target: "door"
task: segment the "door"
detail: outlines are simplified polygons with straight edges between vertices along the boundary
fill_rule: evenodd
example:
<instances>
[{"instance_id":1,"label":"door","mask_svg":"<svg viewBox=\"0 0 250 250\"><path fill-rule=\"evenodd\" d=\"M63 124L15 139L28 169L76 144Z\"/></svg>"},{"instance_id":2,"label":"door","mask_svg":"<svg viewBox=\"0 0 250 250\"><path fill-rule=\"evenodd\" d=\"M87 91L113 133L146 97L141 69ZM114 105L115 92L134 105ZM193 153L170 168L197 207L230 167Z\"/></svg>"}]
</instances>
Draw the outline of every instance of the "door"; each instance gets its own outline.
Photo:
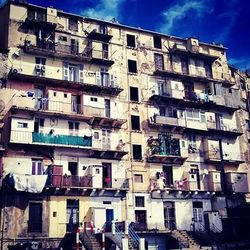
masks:
<instances>
[{"instance_id":1,"label":"door","mask_svg":"<svg viewBox=\"0 0 250 250\"><path fill-rule=\"evenodd\" d=\"M102 130L102 149L109 150L110 150L111 146L111 131L109 130Z\"/></svg>"},{"instance_id":2,"label":"door","mask_svg":"<svg viewBox=\"0 0 250 250\"><path fill-rule=\"evenodd\" d=\"M210 231L210 228L209 215L208 213L204 213L204 223L205 231L208 232Z\"/></svg>"},{"instance_id":3,"label":"door","mask_svg":"<svg viewBox=\"0 0 250 250\"><path fill-rule=\"evenodd\" d=\"M203 203L199 201L194 201L193 204L193 231L198 231L203 230L204 226L203 225Z\"/></svg>"},{"instance_id":4,"label":"door","mask_svg":"<svg viewBox=\"0 0 250 250\"><path fill-rule=\"evenodd\" d=\"M80 96L74 95L72 95L71 98L71 112L75 113L79 113L77 114L81 113L80 110L81 112L80 107Z\"/></svg>"},{"instance_id":5,"label":"door","mask_svg":"<svg viewBox=\"0 0 250 250\"><path fill-rule=\"evenodd\" d=\"M147 228L146 212L145 210L135 210L135 228L138 230L146 230Z\"/></svg>"},{"instance_id":6,"label":"door","mask_svg":"<svg viewBox=\"0 0 250 250\"><path fill-rule=\"evenodd\" d=\"M166 187L172 187L173 185L173 167L171 166L163 166L163 170L164 180L165 178L164 182L166 183L164 183Z\"/></svg>"},{"instance_id":7,"label":"door","mask_svg":"<svg viewBox=\"0 0 250 250\"><path fill-rule=\"evenodd\" d=\"M77 77L78 79L77 74L78 76L77 71L77 66L75 65L70 64L69 67L69 81L77 82Z\"/></svg>"},{"instance_id":8,"label":"door","mask_svg":"<svg viewBox=\"0 0 250 250\"><path fill-rule=\"evenodd\" d=\"M215 114L216 125L216 129L223 130L224 126L223 121L223 115L218 113Z\"/></svg>"},{"instance_id":9,"label":"door","mask_svg":"<svg viewBox=\"0 0 250 250\"><path fill-rule=\"evenodd\" d=\"M41 160L32 160L32 175L43 175L43 164Z\"/></svg>"},{"instance_id":10,"label":"door","mask_svg":"<svg viewBox=\"0 0 250 250\"><path fill-rule=\"evenodd\" d=\"M112 186L112 167L111 163L102 163L103 171L103 187L106 188L111 188Z\"/></svg>"},{"instance_id":11,"label":"door","mask_svg":"<svg viewBox=\"0 0 250 250\"><path fill-rule=\"evenodd\" d=\"M114 210L112 209L106 209L106 223L110 224L110 221L111 223L114 219Z\"/></svg>"},{"instance_id":12,"label":"door","mask_svg":"<svg viewBox=\"0 0 250 250\"><path fill-rule=\"evenodd\" d=\"M187 59L183 58L180 58L181 62L182 73L184 74L188 74L188 63Z\"/></svg>"},{"instance_id":13,"label":"door","mask_svg":"<svg viewBox=\"0 0 250 250\"><path fill-rule=\"evenodd\" d=\"M185 83L184 86L184 95L186 100L192 100L193 98L194 89L194 85L190 83Z\"/></svg>"},{"instance_id":14,"label":"door","mask_svg":"<svg viewBox=\"0 0 250 250\"><path fill-rule=\"evenodd\" d=\"M105 117L106 117L110 118L110 100L106 99L104 100L105 104Z\"/></svg>"},{"instance_id":15,"label":"door","mask_svg":"<svg viewBox=\"0 0 250 250\"><path fill-rule=\"evenodd\" d=\"M67 232L75 232L76 229L79 225L79 200L67 200L67 224L66 226Z\"/></svg>"},{"instance_id":16,"label":"door","mask_svg":"<svg viewBox=\"0 0 250 250\"><path fill-rule=\"evenodd\" d=\"M104 86L108 87L109 85L109 74L107 69L105 68L101 68L101 85Z\"/></svg>"},{"instance_id":17,"label":"door","mask_svg":"<svg viewBox=\"0 0 250 250\"><path fill-rule=\"evenodd\" d=\"M166 229L173 230L176 228L175 213L175 206L174 202L165 202L163 203L164 209L164 222Z\"/></svg>"},{"instance_id":18,"label":"door","mask_svg":"<svg viewBox=\"0 0 250 250\"><path fill-rule=\"evenodd\" d=\"M108 56L109 58L108 45L109 44L102 44L103 58L101 59L109 59Z\"/></svg>"},{"instance_id":19,"label":"door","mask_svg":"<svg viewBox=\"0 0 250 250\"><path fill-rule=\"evenodd\" d=\"M46 104L43 99L44 95L44 89L40 88L36 88L34 92L35 94L35 109L45 109L46 107L47 102Z\"/></svg>"},{"instance_id":20,"label":"door","mask_svg":"<svg viewBox=\"0 0 250 250\"><path fill-rule=\"evenodd\" d=\"M29 203L29 213L28 228L28 232L37 232L41 233L42 231L42 203L37 203L33 202L35 203Z\"/></svg>"},{"instance_id":21,"label":"door","mask_svg":"<svg viewBox=\"0 0 250 250\"><path fill-rule=\"evenodd\" d=\"M75 39L71 39L71 54L78 54L78 41Z\"/></svg>"}]
</instances>

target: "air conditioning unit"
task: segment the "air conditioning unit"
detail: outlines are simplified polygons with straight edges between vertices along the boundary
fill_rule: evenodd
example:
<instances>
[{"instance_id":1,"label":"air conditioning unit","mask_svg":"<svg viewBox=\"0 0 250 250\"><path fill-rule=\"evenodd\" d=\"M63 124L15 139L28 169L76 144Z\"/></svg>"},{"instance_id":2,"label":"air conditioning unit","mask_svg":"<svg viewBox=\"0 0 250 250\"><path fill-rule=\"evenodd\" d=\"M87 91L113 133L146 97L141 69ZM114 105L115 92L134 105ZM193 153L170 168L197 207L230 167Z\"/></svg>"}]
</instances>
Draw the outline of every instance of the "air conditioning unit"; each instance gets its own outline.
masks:
<instances>
[{"instance_id":1,"label":"air conditioning unit","mask_svg":"<svg viewBox=\"0 0 250 250\"><path fill-rule=\"evenodd\" d=\"M45 73L46 69L45 65L37 64L36 63L35 68L36 74L43 75Z\"/></svg>"}]
</instances>

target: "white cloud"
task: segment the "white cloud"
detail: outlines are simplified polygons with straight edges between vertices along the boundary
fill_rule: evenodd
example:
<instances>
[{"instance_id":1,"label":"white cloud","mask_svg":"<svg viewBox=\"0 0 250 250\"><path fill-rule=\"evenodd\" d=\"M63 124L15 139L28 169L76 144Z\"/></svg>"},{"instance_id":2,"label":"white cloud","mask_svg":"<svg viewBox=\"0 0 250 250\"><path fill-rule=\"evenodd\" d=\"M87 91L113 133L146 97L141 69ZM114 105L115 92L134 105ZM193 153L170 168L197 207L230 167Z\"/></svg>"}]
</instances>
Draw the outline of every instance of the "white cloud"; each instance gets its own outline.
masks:
<instances>
[{"instance_id":1,"label":"white cloud","mask_svg":"<svg viewBox=\"0 0 250 250\"><path fill-rule=\"evenodd\" d=\"M161 24L159 28L161 32L170 34L177 23L185 18L192 11L195 15L199 17L203 15L204 13L213 11L208 7L207 1L203 0L185 0L180 3L174 5L165 10L162 14L164 18L164 22L162 23Z\"/></svg>"},{"instance_id":2,"label":"white cloud","mask_svg":"<svg viewBox=\"0 0 250 250\"><path fill-rule=\"evenodd\" d=\"M120 6L126 1L124 0L99 0L99 1L95 7L96 8L89 8L81 12L82 15L101 19L110 20L115 17L116 18L120 17L119 12Z\"/></svg>"}]
</instances>

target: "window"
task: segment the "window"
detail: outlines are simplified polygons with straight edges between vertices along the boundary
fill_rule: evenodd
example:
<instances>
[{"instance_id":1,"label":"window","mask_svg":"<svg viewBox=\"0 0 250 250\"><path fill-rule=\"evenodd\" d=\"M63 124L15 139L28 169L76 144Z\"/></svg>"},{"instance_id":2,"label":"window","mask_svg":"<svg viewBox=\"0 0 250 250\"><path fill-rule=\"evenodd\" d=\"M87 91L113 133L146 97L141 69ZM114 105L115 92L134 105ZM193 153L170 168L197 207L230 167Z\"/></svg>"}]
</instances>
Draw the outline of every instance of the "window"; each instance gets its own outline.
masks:
<instances>
[{"instance_id":1,"label":"window","mask_svg":"<svg viewBox=\"0 0 250 250\"><path fill-rule=\"evenodd\" d=\"M78 31L78 23L77 19L72 19L70 17L69 21L69 24L68 29L74 31Z\"/></svg>"},{"instance_id":2,"label":"window","mask_svg":"<svg viewBox=\"0 0 250 250\"><path fill-rule=\"evenodd\" d=\"M99 132L94 132L93 135L93 139L98 140L100 139L100 135Z\"/></svg>"},{"instance_id":3,"label":"window","mask_svg":"<svg viewBox=\"0 0 250 250\"><path fill-rule=\"evenodd\" d=\"M203 214L203 206L202 202L195 201L197 202L193 202L193 216L194 222L202 222Z\"/></svg>"},{"instance_id":4,"label":"window","mask_svg":"<svg viewBox=\"0 0 250 250\"><path fill-rule=\"evenodd\" d=\"M142 160L142 150L141 145L134 144L132 145L133 151L133 159L136 160Z\"/></svg>"},{"instance_id":5,"label":"window","mask_svg":"<svg viewBox=\"0 0 250 250\"><path fill-rule=\"evenodd\" d=\"M35 63L41 65L45 65L46 63L46 58L44 58L36 57L35 59Z\"/></svg>"},{"instance_id":6,"label":"window","mask_svg":"<svg viewBox=\"0 0 250 250\"><path fill-rule=\"evenodd\" d=\"M29 20L45 21L46 21L46 12L42 11L40 11L32 9L28 9L28 11L27 15Z\"/></svg>"},{"instance_id":7,"label":"window","mask_svg":"<svg viewBox=\"0 0 250 250\"><path fill-rule=\"evenodd\" d=\"M103 58L104 59L109 59L109 55L108 44L102 44Z\"/></svg>"},{"instance_id":8,"label":"window","mask_svg":"<svg viewBox=\"0 0 250 250\"><path fill-rule=\"evenodd\" d=\"M34 175L43 175L44 169L43 170L43 165L41 160L32 160L32 169L31 174Z\"/></svg>"},{"instance_id":9,"label":"window","mask_svg":"<svg viewBox=\"0 0 250 250\"><path fill-rule=\"evenodd\" d=\"M58 40L63 42L67 42L67 37L65 36L60 35L58 39Z\"/></svg>"},{"instance_id":10,"label":"window","mask_svg":"<svg viewBox=\"0 0 250 250\"><path fill-rule=\"evenodd\" d=\"M18 128L28 128L28 123L24 122L18 122L17 125Z\"/></svg>"},{"instance_id":11,"label":"window","mask_svg":"<svg viewBox=\"0 0 250 250\"><path fill-rule=\"evenodd\" d=\"M73 135L73 134L77 136L79 131L79 122L73 122L69 121L68 123L69 127L69 134L72 135Z\"/></svg>"},{"instance_id":12,"label":"window","mask_svg":"<svg viewBox=\"0 0 250 250\"><path fill-rule=\"evenodd\" d=\"M53 92L53 96L56 97L57 95L57 93L55 92Z\"/></svg>"},{"instance_id":13,"label":"window","mask_svg":"<svg viewBox=\"0 0 250 250\"><path fill-rule=\"evenodd\" d=\"M143 175L141 174L134 174L134 181L137 183L143 183Z\"/></svg>"},{"instance_id":14,"label":"window","mask_svg":"<svg viewBox=\"0 0 250 250\"><path fill-rule=\"evenodd\" d=\"M140 117L138 116L131 115L131 124L132 130L140 130Z\"/></svg>"},{"instance_id":15,"label":"window","mask_svg":"<svg viewBox=\"0 0 250 250\"><path fill-rule=\"evenodd\" d=\"M190 120L194 120L199 121L200 119L200 112L197 110L191 109L187 109L186 111L187 119Z\"/></svg>"},{"instance_id":16,"label":"window","mask_svg":"<svg viewBox=\"0 0 250 250\"><path fill-rule=\"evenodd\" d=\"M64 98L67 98L67 93L64 93Z\"/></svg>"},{"instance_id":17,"label":"window","mask_svg":"<svg viewBox=\"0 0 250 250\"><path fill-rule=\"evenodd\" d=\"M109 86L109 77L110 79L109 75L108 70L107 68L101 68L101 74L100 72L101 76L101 85L104 86Z\"/></svg>"},{"instance_id":18,"label":"window","mask_svg":"<svg viewBox=\"0 0 250 250\"><path fill-rule=\"evenodd\" d=\"M136 47L135 40L135 36L133 35L127 34L127 46L132 47Z\"/></svg>"},{"instance_id":19,"label":"window","mask_svg":"<svg viewBox=\"0 0 250 250\"><path fill-rule=\"evenodd\" d=\"M162 45L161 38L162 37L156 36L153 37L154 48L162 49Z\"/></svg>"},{"instance_id":20,"label":"window","mask_svg":"<svg viewBox=\"0 0 250 250\"><path fill-rule=\"evenodd\" d=\"M100 24L99 27L99 32L102 34L108 34L108 32L107 25L103 24Z\"/></svg>"},{"instance_id":21,"label":"window","mask_svg":"<svg viewBox=\"0 0 250 250\"><path fill-rule=\"evenodd\" d=\"M154 56L155 68L155 70L164 70L164 68L163 55L161 54L156 54L155 52Z\"/></svg>"},{"instance_id":22,"label":"window","mask_svg":"<svg viewBox=\"0 0 250 250\"><path fill-rule=\"evenodd\" d=\"M32 232L41 233L42 231L42 203L31 202L30 204L29 202L29 211L28 228L28 232Z\"/></svg>"},{"instance_id":23,"label":"window","mask_svg":"<svg viewBox=\"0 0 250 250\"><path fill-rule=\"evenodd\" d=\"M136 87L130 87L130 99L131 101L135 101L138 102L139 101L139 97L138 88Z\"/></svg>"},{"instance_id":24,"label":"window","mask_svg":"<svg viewBox=\"0 0 250 250\"><path fill-rule=\"evenodd\" d=\"M71 64L69 64L69 81L77 82L78 80L78 69L77 65Z\"/></svg>"},{"instance_id":25,"label":"window","mask_svg":"<svg viewBox=\"0 0 250 250\"><path fill-rule=\"evenodd\" d=\"M133 60L128 60L128 69L129 73L137 73L137 62Z\"/></svg>"},{"instance_id":26,"label":"window","mask_svg":"<svg viewBox=\"0 0 250 250\"><path fill-rule=\"evenodd\" d=\"M99 99L95 97L91 97L90 100L92 102L97 102L98 100Z\"/></svg>"},{"instance_id":27,"label":"window","mask_svg":"<svg viewBox=\"0 0 250 250\"><path fill-rule=\"evenodd\" d=\"M205 123L206 121L205 112L204 111L200 111L200 122Z\"/></svg>"},{"instance_id":28,"label":"window","mask_svg":"<svg viewBox=\"0 0 250 250\"><path fill-rule=\"evenodd\" d=\"M34 132L41 133L43 133L44 123L44 119L40 118L36 118L35 120L34 127Z\"/></svg>"},{"instance_id":29,"label":"window","mask_svg":"<svg viewBox=\"0 0 250 250\"><path fill-rule=\"evenodd\" d=\"M145 197L143 196L136 196L135 199L135 206L138 207L145 207Z\"/></svg>"}]
</instances>

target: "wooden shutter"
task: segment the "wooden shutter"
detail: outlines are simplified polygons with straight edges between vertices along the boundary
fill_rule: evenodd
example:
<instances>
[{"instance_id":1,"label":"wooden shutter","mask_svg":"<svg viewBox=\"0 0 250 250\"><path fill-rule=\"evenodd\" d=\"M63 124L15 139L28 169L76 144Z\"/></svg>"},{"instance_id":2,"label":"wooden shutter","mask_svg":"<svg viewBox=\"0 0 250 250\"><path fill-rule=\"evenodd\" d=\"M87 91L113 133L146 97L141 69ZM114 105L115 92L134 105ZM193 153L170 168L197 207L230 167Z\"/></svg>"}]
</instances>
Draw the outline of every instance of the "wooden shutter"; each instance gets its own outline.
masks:
<instances>
[{"instance_id":1,"label":"wooden shutter","mask_svg":"<svg viewBox=\"0 0 250 250\"><path fill-rule=\"evenodd\" d=\"M69 78L69 63L65 61L63 63L63 80L67 80L68 82Z\"/></svg>"},{"instance_id":2,"label":"wooden shutter","mask_svg":"<svg viewBox=\"0 0 250 250\"><path fill-rule=\"evenodd\" d=\"M97 85L101 85L101 73L100 72L96 72L96 83Z\"/></svg>"},{"instance_id":3,"label":"wooden shutter","mask_svg":"<svg viewBox=\"0 0 250 250\"><path fill-rule=\"evenodd\" d=\"M84 82L84 78L83 71L84 67L83 64L80 64L79 67L79 82L83 83Z\"/></svg>"}]
</instances>

